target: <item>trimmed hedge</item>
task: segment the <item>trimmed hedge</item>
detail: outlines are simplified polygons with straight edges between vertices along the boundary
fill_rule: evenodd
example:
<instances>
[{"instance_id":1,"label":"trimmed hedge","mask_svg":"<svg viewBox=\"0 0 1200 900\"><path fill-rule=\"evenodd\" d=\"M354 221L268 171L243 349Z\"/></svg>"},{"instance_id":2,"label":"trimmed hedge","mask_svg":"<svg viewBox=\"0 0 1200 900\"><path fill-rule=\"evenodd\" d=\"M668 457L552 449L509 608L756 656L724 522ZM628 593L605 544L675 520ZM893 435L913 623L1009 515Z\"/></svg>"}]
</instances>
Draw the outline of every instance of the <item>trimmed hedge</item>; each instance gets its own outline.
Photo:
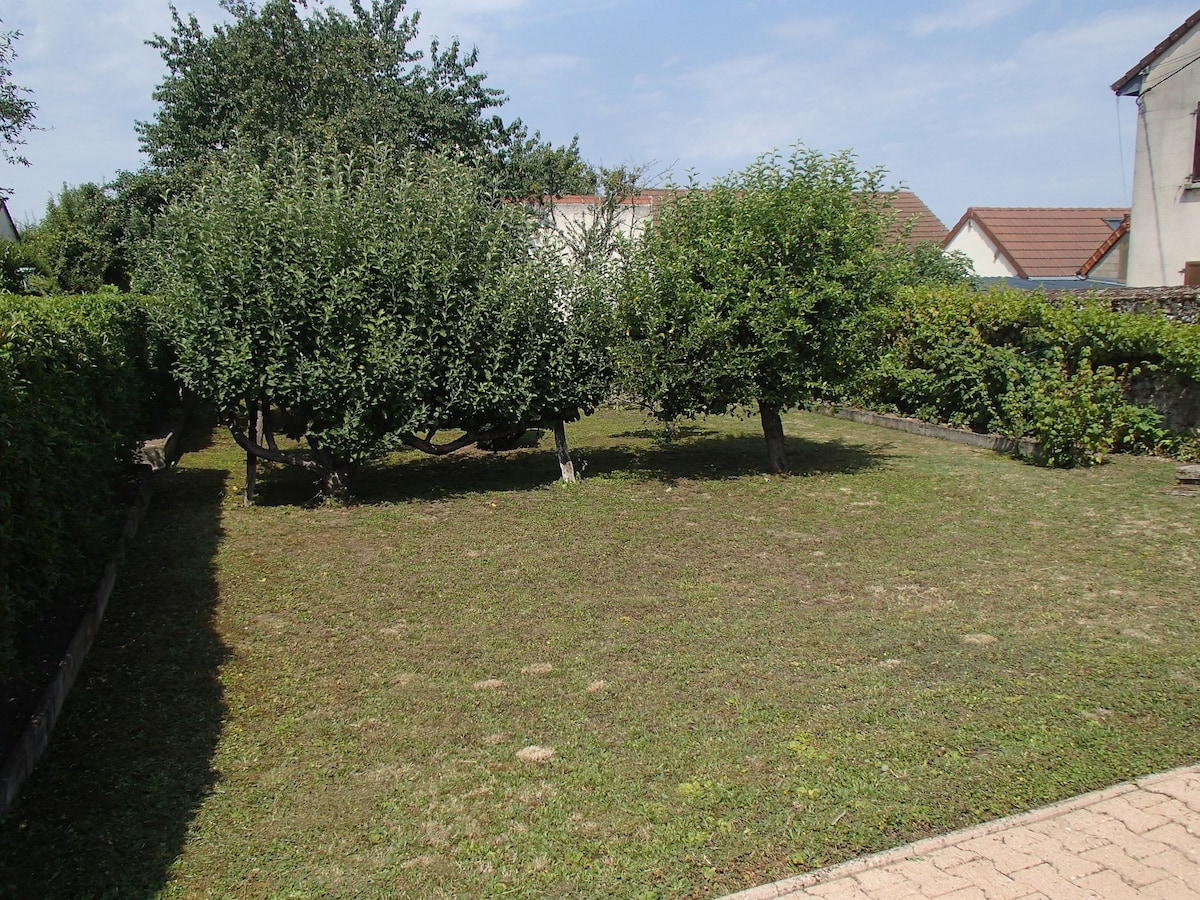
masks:
<instances>
[{"instance_id":1,"label":"trimmed hedge","mask_svg":"<svg viewBox=\"0 0 1200 900\"><path fill-rule=\"evenodd\" d=\"M1061 466L1096 463L1109 451L1150 452L1189 456L1196 452L1197 432L1171 433L1156 410L1126 402L1124 390L1131 379L1142 376L1200 390L1200 325L1174 322L1161 315L1115 311L1105 302L1091 298L1050 301L1043 293L1008 290L981 292L962 286L916 289L903 293L891 306L877 311L860 333L866 364L846 400L864 407L987 432L1041 440L1046 464Z\"/></svg>"},{"instance_id":2,"label":"trimmed hedge","mask_svg":"<svg viewBox=\"0 0 1200 900\"><path fill-rule=\"evenodd\" d=\"M122 513L114 502L123 478L129 476L135 443L154 411L170 400L168 356L150 298L113 294L43 298L0 294L0 513L0 675L15 663L16 639L58 592L88 585L95 579Z\"/></svg>"}]
</instances>

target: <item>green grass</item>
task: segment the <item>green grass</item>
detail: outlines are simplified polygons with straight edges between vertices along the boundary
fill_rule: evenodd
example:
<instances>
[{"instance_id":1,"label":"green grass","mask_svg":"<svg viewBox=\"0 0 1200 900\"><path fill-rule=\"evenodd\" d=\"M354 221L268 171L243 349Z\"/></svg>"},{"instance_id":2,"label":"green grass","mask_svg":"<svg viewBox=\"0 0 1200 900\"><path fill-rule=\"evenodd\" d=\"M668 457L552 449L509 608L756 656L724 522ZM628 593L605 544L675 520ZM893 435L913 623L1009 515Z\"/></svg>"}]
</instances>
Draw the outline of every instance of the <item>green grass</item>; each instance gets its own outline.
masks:
<instances>
[{"instance_id":1,"label":"green grass","mask_svg":"<svg viewBox=\"0 0 1200 900\"><path fill-rule=\"evenodd\" d=\"M1197 498L1173 496L1170 462L1122 457L1094 470L1043 470L983 451L800 413L786 419L795 477L763 477L764 445L751 420L703 420L666 445L638 414L607 411L568 428L582 483L562 486L548 435L540 449L434 460L405 454L361 473L354 504L305 506L314 491L301 474L274 469L261 480L258 507L240 507L241 456L219 433L166 476L113 599L109 620L49 753L0 835L0 889L15 897L710 897L1200 758L1200 645L1197 641ZM540 763L517 756L526 747L553 748Z\"/></svg>"}]
</instances>

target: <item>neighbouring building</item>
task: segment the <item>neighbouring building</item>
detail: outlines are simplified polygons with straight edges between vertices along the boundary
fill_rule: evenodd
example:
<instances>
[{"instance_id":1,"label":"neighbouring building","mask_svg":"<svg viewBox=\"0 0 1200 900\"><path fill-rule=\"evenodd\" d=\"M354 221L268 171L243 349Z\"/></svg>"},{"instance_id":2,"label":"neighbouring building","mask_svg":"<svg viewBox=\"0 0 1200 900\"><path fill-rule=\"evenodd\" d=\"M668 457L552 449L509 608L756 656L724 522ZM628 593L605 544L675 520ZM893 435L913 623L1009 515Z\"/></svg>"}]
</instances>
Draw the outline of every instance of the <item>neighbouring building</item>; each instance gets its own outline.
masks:
<instances>
[{"instance_id":1,"label":"neighbouring building","mask_svg":"<svg viewBox=\"0 0 1200 900\"><path fill-rule=\"evenodd\" d=\"M628 238L636 238L661 207L683 189L648 188L631 197L621 198L609 208L603 197L588 195L568 195L548 201L543 208L547 225L558 231L568 244L577 245L606 231ZM898 226L910 226L904 241L910 245L926 243L941 245L948 233L947 228L918 196L910 191L896 191L891 196L891 204Z\"/></svg>"},{"instance_id":2,"label":"neighbouring building","mask_svg":"<svg viewBox=\"0 0 1200 900\"><path fill-rule=\"evenodd\" d=\"M1123 255L1129 227L1124 225L1130 210L1123 208L1074 208L970 207L943 241L946 252L961 251L972 261L976 274L984 279L1002 279L1012 285L1024 287L1071 287L1124 283Z\"/></svg>"},{"instance_id":3,"label":"neighbouring building","mask_svg":"<svg viewBox=\"0 0 1200 900\"><path fill-rule=\"evenodd\" d=\"M568 246L577 247L595 240L606 246L610 237L636 238L641 232L647 222L651 219L664 191L642 191L636 196L618 198L609 206L601 196L568 195L551 200L543 207L547 225L559 233Z\"/></svg>"},{"instance_id":4,"label":"neighbouring building","mask_svg":"<svg viewBox=\"0 0 1200 900\"><path fill-rule=\"evenodd\" d=\"M1110 87L1119 96L1134 96L1138 106L1130 235L1128 284L1136 286L1200 285L1200 64L1200 11L1196 12Z\"/></svg>"},{"instance_id":5,"label":"neighbouring building","mask_svg":"<svg viewBox=\"0 0 1200 900\"><path fill-rule=\"evenodd\" d=\"M0 240L19 241L19 233L4 200L0 198Z\"/></svg>"}]
</instances>

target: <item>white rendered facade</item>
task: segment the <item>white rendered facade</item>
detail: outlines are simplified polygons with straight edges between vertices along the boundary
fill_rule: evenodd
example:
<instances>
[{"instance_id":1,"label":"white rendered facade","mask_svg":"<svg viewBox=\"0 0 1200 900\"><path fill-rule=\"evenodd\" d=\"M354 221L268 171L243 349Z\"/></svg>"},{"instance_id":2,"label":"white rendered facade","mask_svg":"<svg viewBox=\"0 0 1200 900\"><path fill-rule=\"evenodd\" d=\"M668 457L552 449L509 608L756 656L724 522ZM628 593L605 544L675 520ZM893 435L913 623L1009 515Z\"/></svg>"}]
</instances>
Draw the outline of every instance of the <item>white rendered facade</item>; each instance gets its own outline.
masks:
<instances>
[{"instance_id":1,"label":"white rendered facade","mask_svg":"<svg viewBox=\"0 0 1200 900\"><path fill-rule=\"evenodd\" d=\"M1112 88L1120 95L1136 97L1138 108L1128 269L1129 286L1177 286L1185 284L1191 262L1192 278L1200 277L1200 63L1200 13L1195 15Z\"/></svg>"},{"instance_id":2,"label":"white rendered facade","mask_svg":"<svg viewBox=\"0 0 1200 900\"><path fill-rule=\"evenodd\" d=\"M977 224L973 218L968 218L950 237L944 248L946 252L962 251L972 262L975 274L981 277L1019 277L1020 273L1005 256L991 239Z\"/></svg>"}]
</instances>

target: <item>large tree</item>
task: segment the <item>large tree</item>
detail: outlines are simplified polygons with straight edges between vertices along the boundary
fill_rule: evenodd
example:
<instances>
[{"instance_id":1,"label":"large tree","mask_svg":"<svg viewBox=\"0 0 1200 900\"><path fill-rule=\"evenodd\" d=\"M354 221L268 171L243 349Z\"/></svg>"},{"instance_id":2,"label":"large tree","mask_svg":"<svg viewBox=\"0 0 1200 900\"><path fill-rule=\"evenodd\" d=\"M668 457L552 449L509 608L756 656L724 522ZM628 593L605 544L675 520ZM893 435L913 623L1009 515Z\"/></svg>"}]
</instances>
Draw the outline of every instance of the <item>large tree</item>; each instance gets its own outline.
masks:
<instances>
[{"instance_id":1,"label":"large tree","mask_svg":"<svg viewBox=\"0 0 1200 900\"><path fill-rule=\"evenodd\" d=\"M37 106L30 98L30 90L12 83L12 62L15 58L14 42L21 34L16 31L0 31L0 152L7 163L29 166L29 160L18 150L24 143L24 134L33 127ZM0 187L0 198L7 198L7 191Z\"/></svg>"},{"instance_id":2,"label":"large tree","mask_svg":"<svg viewBox=\"0 0 1200 900\"><path fill-rule=\"evenodd\" d=\"M137 124L141 146L156 170L172 175L175 190L188 188L210 155L237 143L264 152L278 140L313 149L330 147L349 153L382 141L398 149L453 154L488 165L510 195L577 190L591 175L575 144L552 149L517 120L506 124L496 112L506 99L503 91L486 85L486 74L477 70L477 51L465 51L456 40L445 46L433 38L427 51L413 47L418 34L419 12L406 13L406 0L351 0L349 14L315 5L303 15L304 0L267 0L259 7L249 0L220 0L231 19L206 33L193 14L184 19L172 5L173 26L170 35L157 35L150 43L159 50L169 72L153 94L159 108L153 120Z\"/></svg>"},{"instance_id":3,"label":"large tree","mask_svg":"<svg viewBox=\"0 0 1200 900\"><path fill-rule=\"evenodd\" d=\"M190 195L175 202L160 216L146 285L174 302L180 377L188 388L215 404L250 457L297 464L317 473L327 491L342 488L355 465L402 444L440 455L483 441L501 441L532 425L552 426L559 440L564 477L572 477L561 426L600 402L608 391L604 331L592 328L587 312L589 293L575 284L553 252L536 252L525 205L500 202L485 172L437 155L399 154L381 145L354 154L234 146L211 165ZM274 439L276 431L307 439L308 453L281 450ZM455 434L439 444L437 434L449 429Z\"/></svg>"},{"instance_id":4,"label":"large tree","mask_svg":"<svg viewBox=\"0 0 1200 900\"><path fill-rule=\"evenodd\" d=\"M787 471L781 412L823 391L848 374L854 317L890 294L898 281L914 270L900 241L881 170L860 170L850 153L828 156L799 146L787 157L774 153L702 190L694 184L665 205L629 260L619 314L626 337L619 346L625 386L665 420L726 411L736 406L757 406L767 444L770 470L779 473Z\"/></svg>"}]
</instances>

